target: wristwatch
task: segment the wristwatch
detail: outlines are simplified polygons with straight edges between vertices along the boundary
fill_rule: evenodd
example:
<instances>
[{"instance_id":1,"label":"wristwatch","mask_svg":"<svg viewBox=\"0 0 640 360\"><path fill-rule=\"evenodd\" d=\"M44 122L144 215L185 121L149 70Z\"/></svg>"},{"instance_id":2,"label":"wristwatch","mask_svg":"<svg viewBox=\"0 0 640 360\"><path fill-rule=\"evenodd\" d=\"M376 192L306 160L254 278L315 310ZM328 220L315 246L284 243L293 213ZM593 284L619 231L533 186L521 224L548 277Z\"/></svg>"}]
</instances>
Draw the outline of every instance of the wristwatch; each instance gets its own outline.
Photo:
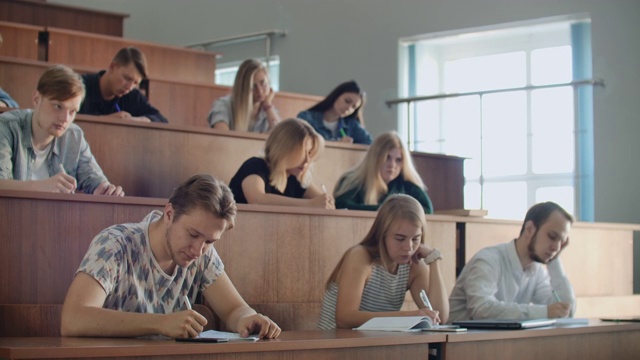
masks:
<instances>
[{"instance_id":1,"label":"wristwatch","mask_svg":"<svg viewBox=\"0 0 640 360\"><path fill-rule=\"evenodd\" d=\"M434 249L425 259L424 257L424 262L428 265L437 260L441 260L442 258L441 252L436 248L434 248Z\"/></svg>"}]
</instances>

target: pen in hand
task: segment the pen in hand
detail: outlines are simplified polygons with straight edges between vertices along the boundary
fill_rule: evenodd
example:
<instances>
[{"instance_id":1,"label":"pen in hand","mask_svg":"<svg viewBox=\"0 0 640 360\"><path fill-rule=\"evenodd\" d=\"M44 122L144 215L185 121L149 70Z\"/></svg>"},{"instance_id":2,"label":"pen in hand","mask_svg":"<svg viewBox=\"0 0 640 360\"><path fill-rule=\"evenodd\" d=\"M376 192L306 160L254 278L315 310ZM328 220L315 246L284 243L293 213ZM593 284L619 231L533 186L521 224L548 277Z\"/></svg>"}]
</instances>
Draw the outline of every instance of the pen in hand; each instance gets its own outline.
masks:
<instances>
[{"instance_id":1,"label":"pen in hand","mask_svg":"<svg viewBox=\"0 0 640 360\"><path fill-rule=\"evenodd\" d=\"M118 103L115 103L115 106L116 112L121 112L121 108L119 107Z\"/></svg>"},{"instance_id":2,"label":"pen in hand","mask_svg":"<svg viewBox=\"0 0 640 360\"><path fill-rule=\"evenodd\" d=\"M322 184L321 187L324 194L327 194L327 190L324 184Z\"/></svg>"},{"instance_id":3,"label":"pen in hand","mask_svg":"<svg viewBox=\"0 0 640 360\"><path fill-rule=\"evenodd\" d=\"M60 163L59 166L60 172L66 175L68 175L64 168L62 163ZM75 189L74 189L69 192L71 193L75 193Z\"/></svg>"},{"instance_id":4,"label":"pen in hand","mask_svg":"<svg viewBox=\"0 0 640 360\"><path fill-rule=\"evenodd\" d=\"M562 301L556 291L552 289L552 293L557 303L558 302L562 302Z\"/></svg>"},{"instance_id":5,"label":"pen in hand","mask_svg":"<svg viewBox=\"0 0 640 360\"><path fill-rule=\"evenodd\" d=\"M344 130L343 127L342 129L341 127L339 131L342 137L347 137L347 135Z\"/></svg>"},{"instance_id":6,"label":"pen in hand","mask_svg":"<svg viewBox=\"0 0 640 360\"><path fill-rule=\"evenodd\" d=\"M423 288L420 293L420 297L423 303L429 310L433 311L432 305L431 304L428 298L425 290Z\"/></svg>"},{"instance_id":7,"label":"pen in hand","mask_svg":"<svg viewBox=\"0 0 640 360\"><path fill-rule=\"evenodd\" d=\"M184 294L183 299L184 305L186 306L187 310L192 310L192 307L188 297L185 295Z\"/></svg>"}]
</instances>

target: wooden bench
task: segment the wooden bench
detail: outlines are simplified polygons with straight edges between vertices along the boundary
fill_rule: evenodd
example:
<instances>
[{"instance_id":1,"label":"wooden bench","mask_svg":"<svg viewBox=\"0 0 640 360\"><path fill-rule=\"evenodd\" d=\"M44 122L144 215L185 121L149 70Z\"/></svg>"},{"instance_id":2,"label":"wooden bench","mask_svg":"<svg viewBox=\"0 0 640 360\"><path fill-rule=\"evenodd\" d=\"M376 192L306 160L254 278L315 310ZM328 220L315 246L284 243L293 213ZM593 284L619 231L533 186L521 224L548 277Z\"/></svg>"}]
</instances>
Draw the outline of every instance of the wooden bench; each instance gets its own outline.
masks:
<instances>
[{"instance_id":1,"label":"wooden bench","mask_svg":"<svg viewBox=\"0 0 640 360\"><path fill-rule=\"evenodd\" d=\"M47 62L60 63L69 65L102 69L106 69L117 52L122 48L128 46L136 46L144 53L148 63L148 75L166 79L192 82L213 83L215 78L216 58L216 53L182 47L157 44L114 36L95 34L85 32L56 28L49 26L46 30L48 38Z\"/></svg>"},{"instance_id":2,"label":"wooden bench","mask_svg":"<svg viewBox=\"0 0 640 360\"><path fill-rule=\"evenodd\" d=\"M0 21L0 31L3 41L0 47L0 56L8 56L20 58L28 60L44 60L44 48L41 55L41 47L38 40L40 32L44 31L44 27L8 22L4 21Z\"/></svg>"},{"instance_id":3,"label":"wooden bench","mask_svg":"<svg viewBox=\"0 0 640 360\"><path fill-rule=\"evenodd\" d=\"M73 277L93 237L104 228L114 224L141 221L146 214L153 210L161 210L167 199L125 197L117 198L77 194L68 195L0 190L0 245L3 250L0 254L0 313L4 322L0 327L0 336L55 336L59 334L60 308ZM360 241L368 231L375 217L374 212L249 205L240 204L235 228L226 233L215 246L225 265L225 270L244 299L257 310L273 319L284 329L312 329L316 327L324 291L325 281L346 249ZM428 216L427 238L430 244L440 249L447 261L443 262L443 275L447 288L452 288L455 277L455 218L443 216ZM51 324L38 326L40 320Z\"/></svg>"},{"instance_id":4,"label":"wooden bench","mask_svg":"<svg viewBox=\"0 0 640 360\"><path fill-rule=\"evenodd\" d=\"M0 21L6 21L22 23L40 26L52 26L94 33L105 34L115 36L123 36L123 21L130 15L126 14L56 4L43 1L15 0L0 0Z\"/></svg>"}]
</instances>

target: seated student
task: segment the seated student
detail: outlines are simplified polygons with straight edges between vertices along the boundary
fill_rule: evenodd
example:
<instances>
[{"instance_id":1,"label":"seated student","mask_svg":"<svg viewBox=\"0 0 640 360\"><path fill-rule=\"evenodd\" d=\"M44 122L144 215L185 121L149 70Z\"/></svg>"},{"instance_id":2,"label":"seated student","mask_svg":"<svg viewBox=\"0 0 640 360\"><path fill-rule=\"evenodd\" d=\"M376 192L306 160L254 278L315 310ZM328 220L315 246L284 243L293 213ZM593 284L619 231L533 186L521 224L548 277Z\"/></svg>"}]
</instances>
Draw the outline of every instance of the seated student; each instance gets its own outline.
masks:
<instances>
[{"instance_id":1,"label":"seated student","mask_svg":"<svg viewBox=\"0 0 640 360\"><path fill-rule=\"evenodd\" d=\"M440 266L441 255L439 250L429 247L425 242L426 223L422 208L414 198L400 193L389 197L381 207L369 232L359 244L347 250L327 281L318 328L323 329L343 328L348 329L357 327L374 317L411 316L429 316L434 323L447 322L448 312L447 292L445 288ZM419 310L401 311L407 290L411 292L412 297L418 306ZM427 309L419 296L422 290L426 291L434 310Z\"/></svg>"},{"instance_id":2,"label":"seated student","mask_svg":"<svg viewBox=\"0 0 640 360\"><path fill-rule=\"evenodd\" d=\"M0 89L0 107L19 108L19 106L17 102L13 99L11 97L8 93L1 88Z\"/></svg>"},{"instance_id":3,"label":"seated student","mask_svg":"<svg viewBox=\"0 0 640 360\"><path fill-rule=\"evenodd\" d=\"M326 96L322 101L305 111L300 112L297 117L305 120L309 122L319 134L323 136L326 140L360 144L370 144L372 140L371 136L364 127L363 110L366 98L365 94L355 81L349 81L339 85Z\"/></svg>"},{"instance_id":4,"label":"seated student","mask_svg":"<svg viewBox=\"0 0 640 360\"><path fill-rule=\"evenodd\" d=\"M216 129L264 133L271 131L280 120L277 110L272 103L275 93L270 84L267 69L260 61L253 59L248 59L241 64L237 72L231 94L220 98L215 101L207 119L210 126Z\"/></svg>"},{"instance_id":5,"label":"seated student","mask_svg":"<svg viewBox=\"0 0 640 360\"><path fill-rule=\"evenodd\" d=\"M311 183L312 179L310 168L312 162L317 158L324 147L324 141L313 129L309 124L299 119L288 119L279 123L269 135L265 143L264 157L253 157L244 162L230 181L230 186L238 203L317 207L334 209L333 197L325 193Z\"/></svg>"},{"instance_id":6,"label":"seated student","mask_svg":"<svg viewBox=\"0 0 640 360\"><path fill-rule=\"evenodd\" d=\"M393 132L387 132L377 137L368 150L364 158L357 166L341 176L334 191L337 209L343 208L361 210L377 210L381 203L391 194L400 193L410 195L419 201L423 208L425 213L429 214L433 212L433 207L430 199L425 190L425 186L415 168L411 157L397 133Z\"/></svg>"},{"instance_id":7,"label":"seated student","mask_svg":"<svg viewBox=\"0 0 640 360\"><path fill-rule=\"evenodd\" d=\"M200 291L228 328L244 337L258 331L261 338L276 338L281 330L274 322L249 307L237 291L224 270L224 266L213 245L228 230L233 228L237 211L231 191L220 181L209 175L195 175L177 187L162 212L153 210L139 223L131 223L112 226L104 230L94 238L71 284L64 302L62 313L61 334L67 336L132 337L158 334L174 338L188 338L198 336L207 322L204 316L188 308Z\"/></svg>"},{"instance_id":8,"label":"seated student","mask_svg":"<svg viewBox=\"0 0 640 360\"><path fill-rule=\"evenodd\" d=\"M33 110L14 110L0 114L0 189L29 190L68 193L79 191L91 194L123 196L122 188L109 183L95 159L81 129L73 123L85 92L81 77L68 67L59 64L46 69L40 78L33 94Z\"/></svg>"},{"instance_id":9,"label":"seated student","mask_svg":"<svg viewBox=\"0 0 640 360\"><path fill-rule=\"evenodd\" d=\"M97 73L82 75L86 88L86 97L80 109L80 114L103 115L115 118L146 122L155 122L168 123L167 119L154 107L150 105L147 99L137 87L143 79L147 79L147 62L143 53L135 47L126 47L118 51L108 68Z\"/></svg>"},{"instance_id":10,"label":"seated student","mask_svg":"<svg viewBox=\"0 0 640 360\"><path fill-rule=\"evenodd\" d=\"M465 265L450 296L451 321L475 319L515 319L562 318L573 315L575 308L575 295L558 256L569 243L569 233L573 217L558 205L552 202L535 204L526 214L519 237L510 242L482 249Z\"/></svg>"}]
</instances>

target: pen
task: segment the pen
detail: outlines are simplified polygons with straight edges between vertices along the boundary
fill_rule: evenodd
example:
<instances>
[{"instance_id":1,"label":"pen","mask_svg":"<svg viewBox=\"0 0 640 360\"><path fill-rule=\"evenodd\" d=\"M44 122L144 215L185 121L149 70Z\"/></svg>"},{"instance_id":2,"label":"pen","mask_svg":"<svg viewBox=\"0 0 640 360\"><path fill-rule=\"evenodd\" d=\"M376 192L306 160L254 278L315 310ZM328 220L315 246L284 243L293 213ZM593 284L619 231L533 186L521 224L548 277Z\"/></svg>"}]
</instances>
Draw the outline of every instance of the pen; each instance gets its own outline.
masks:
<instances>
[{"instance_id":1,"label":"pen","mask_svg":"<svg viewBox=\"0 0 640 360\"><path fill-rule=\"evenodd\" d=\"M184 305L186 306L188 310L192 310L192 307L190 302L187 296L185 295L184 294L183 299Z\"/></svg>"},{"instance_id":2,"label":"pen","mask_svg":"<svg viewBox=\"0 0 640 360\"><path fill-rule=\"evenodd\" d=\"M552 289L552 293L554 297L557 302L562 302L562 301L556 291Z\"/></svg>"},{"instance_id":3,"label":"pen","mask_svg":"<svg viewBox=\"0 0 640 360\"><path fill-rule=\"evenodd\" d=\"M423 288L420 293L420 297L425 306L430 310L433 311L433 309L430 302L428 298L425 290Z\"/></svg>"},{"instance_id":4,"label":"pen","mask_svg":"<svg viewBox=\"0 0 640 360\"><path fill-rule=\"evenodd\" d=\"M68 174L67 173L64 168L62 163L60 163L59 166L60 172L64 174ZM75 193L75 190L71 190L71 193Z\"/></svg>"},{"instance_id":5,"label":"pen","mask_svg":"<svg viewBox=\"0 0 640 360\"><path fill-rule=\"evenodd\" d=\"M341 128L340 129L339 131L342 136L343 137L347 137L347 135L344 130L345 129Z\"/></svg>"},{"instance_id":6,"label":"pen","mask_svg":"<svg viewBox=\"0 0 640 360\"><path fill-rule=\"evenodd\" d=\"M118 104L119 103L115 103L115 108L117 112L121 112L121 110Z\"/></svg>"},{"instance_id":7,"label":"pen","mask_svg":"<svg viewBox=\"0 0 640 360\"><path fill-rule=\"evenodd\" d=\"M324 184L322 184L321 187L324 194L327 194L327 190Z\"/></svg>"}]
</instances>

